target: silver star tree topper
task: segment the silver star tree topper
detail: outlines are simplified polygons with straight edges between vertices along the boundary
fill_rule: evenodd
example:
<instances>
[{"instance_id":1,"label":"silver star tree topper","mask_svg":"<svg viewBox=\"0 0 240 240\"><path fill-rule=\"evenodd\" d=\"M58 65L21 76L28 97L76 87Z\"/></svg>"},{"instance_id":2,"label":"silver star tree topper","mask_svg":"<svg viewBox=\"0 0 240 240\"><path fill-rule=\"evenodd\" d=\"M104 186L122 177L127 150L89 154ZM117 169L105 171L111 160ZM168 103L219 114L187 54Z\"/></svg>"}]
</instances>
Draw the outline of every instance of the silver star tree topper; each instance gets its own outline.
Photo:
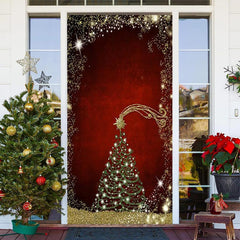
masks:
<instances>
[{"instance_id":1,"label":"silver star tree topper","mask_svg":"<svg viewBox=\"0 0 240 240\"><path fill-rule=\"evenodd\" d=\"M46 76L44 72L42 70L41 75L42 76L34 80L39 84L39 90L41 90L41 88L48 87L46 88L50 88L49 81L52 76Z\"/></svg>"},{"instance_id":2,"label":"silver star tree topper","mask_svg":"<svg viewBox=\"0 0 240 240\"><path fill-rule=\"evenodd\" d=\"M41 59L37 58L31 58L28 52L26 52L24 59L18 60L17 59L17 63L21 65L23 68L23 75L26 74L26 73L31 71L37 74L36 66L37 62Z\"/></svg>"}]
</instances>

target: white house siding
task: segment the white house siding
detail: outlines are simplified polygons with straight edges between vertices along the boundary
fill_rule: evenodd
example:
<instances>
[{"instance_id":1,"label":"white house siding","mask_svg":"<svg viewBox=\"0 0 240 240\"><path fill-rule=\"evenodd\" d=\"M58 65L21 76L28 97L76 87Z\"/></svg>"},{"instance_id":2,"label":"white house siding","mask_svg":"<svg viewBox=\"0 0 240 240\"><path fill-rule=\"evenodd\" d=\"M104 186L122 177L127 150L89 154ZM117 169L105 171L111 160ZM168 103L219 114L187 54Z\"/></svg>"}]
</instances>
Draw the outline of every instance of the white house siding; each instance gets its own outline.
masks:
<instances>
[{"instance_id":1,"label":"white house siding","mask_svg":"<svg viewBox=\"0 0 240 240\"><path fill-rule=\"evenodd\" d=\"M0 0L0 104L2 104L3 100L7 97L9 96L10 78L10 68L11 48L11 27L10 29L11 23L11 8L10 1L8 0ZM4 112L1 107L0 110L0 117L4 114L5 110Z\"/></svg>"},{"instance_id":2,"label":"white house siding","mask_svg":"<svg viewBox=\"0 0 240 240\"><path fill-rule=\"evenodd\" d=\"M229 65L236 65L236 63L240 63L240 9L240 1L238 0L231 0L229 3L229 31L228 35L229 39ZM238 94L231 89L229 93L230 95L229 107L230 111L229 126L231 136L233 136L240 137L240 118L234 118L233 115L234 108L238 108L240 113L240 94Z\"/></svg>"}]
</instances>

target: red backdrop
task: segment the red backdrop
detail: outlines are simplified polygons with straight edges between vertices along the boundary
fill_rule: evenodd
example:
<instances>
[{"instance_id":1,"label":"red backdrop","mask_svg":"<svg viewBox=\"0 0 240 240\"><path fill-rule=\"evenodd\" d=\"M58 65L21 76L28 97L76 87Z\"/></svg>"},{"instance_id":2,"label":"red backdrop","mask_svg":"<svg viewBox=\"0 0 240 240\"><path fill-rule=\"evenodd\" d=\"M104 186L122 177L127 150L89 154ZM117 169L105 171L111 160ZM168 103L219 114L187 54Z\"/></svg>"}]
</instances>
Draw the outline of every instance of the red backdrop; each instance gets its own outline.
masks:
<instances>
[{"instance_id":1,"label":"red backdrop","mask_svg":"<svg viewBox=\"0 0 240 240\"><path fill-rule=\"evenodd\" d=\"M87 60L84 71L78 73L83 75L80 82L80 89L69 95L69 102L72 107L69 117L74 117L75 122L74 127L78 131L69 139L73 145L69 167L70 176L76 176L76 182L74 186L75 197L90 206L94 200L100 178L107 162L109 152L112 148L115 141L115 135L119 133L113 124L123 109L128 106L136 103L146 105L157 110L159 109L160 98L165 98L169 100L166 103L171 110L171 89L168 89L164 92L166 96L162 96L160 72L164 66L160 67L160 61L165 57L155 46L152 53L148 48L148 42L158 33L158 29L153 29L148 32L143 34L143 38L139 39L139 29L132 29L128 27L124 27L123 29L106 34L90 44L85 44L81 52L75 51L75 54L79 54L87 56ZM158 127L154 120L149 120L145 119L137 113L131 113L124 118L127 124L124 131L130 148L132 148L140 175L140 179L142 180L147 196L151 193L156 185L157 181L156 177L160 178L166 168L168 168L171 179L171 160L164 164L165 159L163 141L160 137L158 131ZM171 112L168 112L169 121L168 124L171 124ZM69 84L69 90L74 86ZM171 75L168 80L171 82Z\"/></svg>"}]
</instances>

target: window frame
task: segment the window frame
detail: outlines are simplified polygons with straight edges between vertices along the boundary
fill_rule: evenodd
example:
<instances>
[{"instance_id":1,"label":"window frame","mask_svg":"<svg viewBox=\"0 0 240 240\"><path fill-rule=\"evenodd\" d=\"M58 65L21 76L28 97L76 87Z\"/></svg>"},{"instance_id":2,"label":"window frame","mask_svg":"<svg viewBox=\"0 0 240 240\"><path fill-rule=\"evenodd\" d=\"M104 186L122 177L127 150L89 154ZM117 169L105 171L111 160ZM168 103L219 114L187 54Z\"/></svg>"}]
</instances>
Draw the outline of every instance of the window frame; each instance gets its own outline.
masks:
<instances>
[{"instance_id":1,"label":"window frame","mask_svg":"<svg viewBox=\"0 0 240 240\"><path fill-rule=\"evenodd\" d=\"M173 224L179 224L179 118L178 114L174 114L179 112L178 108L179 106L179 28L179 17L195 17L200 16L209 18L210 34L210 38L212 38L211 28L212 20L213 6L207 5L203 6L166 6L162 5L156 6L149 6L145 5L145 6L68 6L26 6L28 17L46 17L59 16L61 28L60 30L61 44L60 50L61 54L61 102L61 128L63 133L61 141L62 145L65 149L64 162L65 169L67 169L67 18L69 14L171 14L173 22L173 38L172 42L173 50L173 68L172 73L173 81L173 129L172 142L173 146L172 163L173 161L172 168L172 204ZM65 215L62 215L61 220L61 224L67 224L67 193L62 200L63 211ZM213 104L212 97L212 90L209 97L210 104ZM212 121L210 120L209 128L212 133ZM211 40L210 41L210 55L212 55ZM210 83L211 81L211 66L210 68ZM210 57L209 62L212 66L212 61ZM209 116L212 116L211 111Z\"/></svg>"}]
</instances>

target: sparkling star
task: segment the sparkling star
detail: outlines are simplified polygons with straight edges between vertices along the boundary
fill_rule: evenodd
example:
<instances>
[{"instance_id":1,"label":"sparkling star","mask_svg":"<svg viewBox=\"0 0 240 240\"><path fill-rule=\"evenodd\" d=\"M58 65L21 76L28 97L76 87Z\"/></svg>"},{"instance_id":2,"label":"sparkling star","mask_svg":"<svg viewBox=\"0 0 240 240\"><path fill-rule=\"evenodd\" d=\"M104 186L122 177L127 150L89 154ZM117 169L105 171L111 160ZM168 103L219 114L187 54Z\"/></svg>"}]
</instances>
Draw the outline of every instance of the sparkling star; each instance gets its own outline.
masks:
<instances>
[{"instance_id":1,"label":"sparkling star","mask_svg":"<svg viewBox=\"0 0 240 240\"><path fill-rule=\"evenodd\" d=\"M80 53L80 51L83 47L83 42L81 40L77 39L77 41L75 43L75 47Z\"/></svg>"},{"instance_id":2,"label":"sparkling star","mask_svg":"<svg viewBox=\"0 0 240 240\"><path fill-rule=\"evenodd\" d=\"M49 83L49 81L52 76L46 76L44 72L42 70L41 75L41 77L34 80L39 84L39 90L44 87L46 87L50 88Z\"/></svg>"},{"instance_id":3,"label":"sparkling star","mask_svg":"<svg viewBox=\"0 0 240 240\"><path fill-rule=\"evenodd\" d=\"M163 185L163 181L158 179L157 177L158 185L158 187L162 187Z\"/></svg>"},{"instance_id":4,"label":"sparkling star","mask_svg":"<svg viewBox=\"0 0 240 240\"><path fill-rule=\"evenodd\" d=\"M26 73L31 71L37 74L36 66L35 66L40 59L38 58L31 58L28 52L26 52L24 59L18 60L17 61L18 65L19 63L23 68L23 75L26 74Z\"/></svg>"},{"instance_id":5,"label":"sparkling star","mask_svg":"<svg viewBox=\"0 0 240 240\"><path fill-rule=\"evenodd\" d=\"M123 118L122 117L118 117L120 118L116 119L116 122L113 124L116 125L119 130L123 129L126 125L126 124Z\"/></svg>"}]
</instances>

